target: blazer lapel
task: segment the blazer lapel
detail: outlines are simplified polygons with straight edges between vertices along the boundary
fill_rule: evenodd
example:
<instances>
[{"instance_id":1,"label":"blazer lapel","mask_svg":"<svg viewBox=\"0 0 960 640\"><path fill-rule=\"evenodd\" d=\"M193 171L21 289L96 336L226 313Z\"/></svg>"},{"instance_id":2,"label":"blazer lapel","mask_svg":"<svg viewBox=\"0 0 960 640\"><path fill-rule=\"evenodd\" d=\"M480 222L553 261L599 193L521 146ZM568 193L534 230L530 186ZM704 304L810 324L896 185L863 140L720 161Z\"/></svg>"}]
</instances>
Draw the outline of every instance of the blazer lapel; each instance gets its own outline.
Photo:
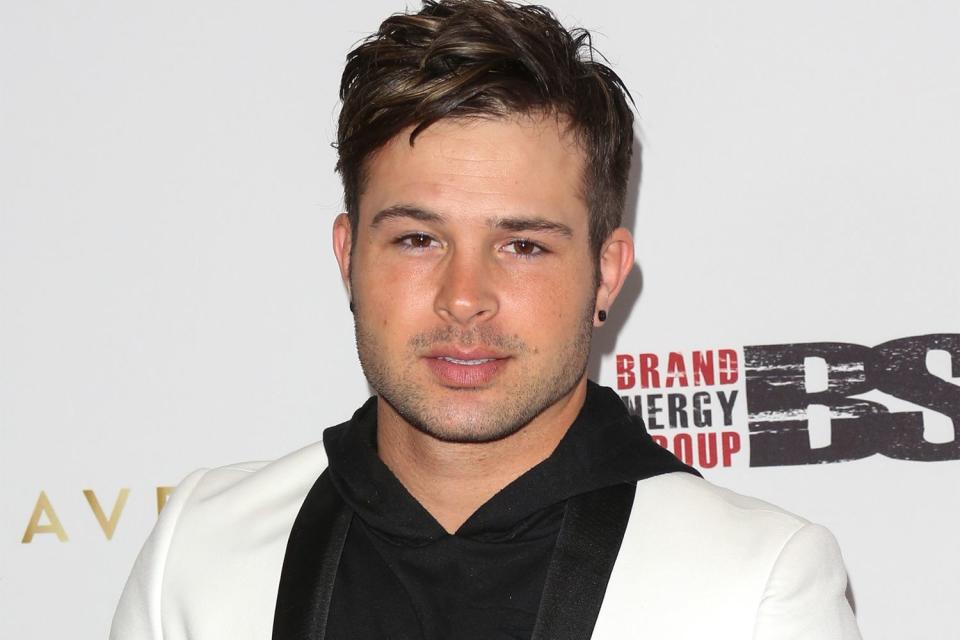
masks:
<instances>
[{"instance_id":1,"label":"blazer lapel","mask_svg":"<svg viewBox=\"0 0 960 640\"><path fill-rule=\"evenodd\" d=\"M285 553L278 590L272 636L274 640L323 640L337 568L353 514L346 506L333 486L325 469L307 495L291 530Z\"/></svg>"},{"instance_id":2,"label":"blazer lapel","mask_svg":"<svg viewBox=\"0 0 960 640\"><path fill-rule=\"evenodd\" d=\"M533 634L532 640L588 640L592 634L611 573L621 545L635 496L636 484L622 483L570 498L566 505L564 517L551 560Z\"/></svg>"}]
</instances>

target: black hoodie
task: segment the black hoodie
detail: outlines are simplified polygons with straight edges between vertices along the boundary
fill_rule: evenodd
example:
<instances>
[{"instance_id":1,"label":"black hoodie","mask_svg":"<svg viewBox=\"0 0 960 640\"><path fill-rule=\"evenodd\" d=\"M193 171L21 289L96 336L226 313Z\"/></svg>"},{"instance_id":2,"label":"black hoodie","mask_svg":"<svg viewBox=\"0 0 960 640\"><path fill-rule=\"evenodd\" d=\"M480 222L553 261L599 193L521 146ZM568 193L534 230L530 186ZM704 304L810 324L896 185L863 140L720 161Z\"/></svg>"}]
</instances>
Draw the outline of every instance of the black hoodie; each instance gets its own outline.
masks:
<instances>
[{"instance_id":1,"label":"black hoodie","mask_svg":"<svg viewBox=\"0 0 960 640\"><path fill-rule=\"evenodd\" d=\"M551 456L509 484L473 513L455 534L449 534L411 495L380 460L376 450L376 400L372 398L346 423L323 432L331 482L354 514L336 575L326 632L329 640L473 640L530 639L549 564L568 498L619 483L632 482L674 471L695 472L652 441L637 418L631 416L613 390L589 383L583 408Z\"/></svg>"}]
</instances>

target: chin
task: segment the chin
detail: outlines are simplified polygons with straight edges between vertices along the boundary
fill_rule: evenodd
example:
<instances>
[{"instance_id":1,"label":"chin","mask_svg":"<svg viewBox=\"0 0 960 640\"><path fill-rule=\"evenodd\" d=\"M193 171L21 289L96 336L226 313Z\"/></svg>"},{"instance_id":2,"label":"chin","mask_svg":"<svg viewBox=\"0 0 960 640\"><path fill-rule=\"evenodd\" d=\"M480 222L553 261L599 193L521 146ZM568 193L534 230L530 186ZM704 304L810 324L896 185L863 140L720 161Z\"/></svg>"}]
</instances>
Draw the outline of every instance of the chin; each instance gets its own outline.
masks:
<instances>
[{"instance_id":1,"label":"chin","mask_svg":"<svg viewBox=\"0 0 960 640\"><path fill-rule=\"evenodd\" d=\"M483 398L479 389L452 389L445 392L445 401L424 403L412 402L409 395L401 402L394 402L388 397L382 396L409 425L421 432L443 442L468 444L494 442L508 437L520 431L556 400L550 399L540 399L534 402L518 403L516 398L491 397ZM503 394L490 394L496 397Z\"/></svg>"},{"instance_id":2,"label":"chin","mask_svg":"<svg viewBox=\"0 0 960 640\"><path fill-rule=\"evenodd\" d=\"M456 419L441 425L428 422L410 423L416 428L423 433L443 442L463 444L479 444L493 442L506 438L520 431L529 421L516 424L491 424L486 422L478 423L469 419L457 420Z\"/></svg>"}]
</instances>

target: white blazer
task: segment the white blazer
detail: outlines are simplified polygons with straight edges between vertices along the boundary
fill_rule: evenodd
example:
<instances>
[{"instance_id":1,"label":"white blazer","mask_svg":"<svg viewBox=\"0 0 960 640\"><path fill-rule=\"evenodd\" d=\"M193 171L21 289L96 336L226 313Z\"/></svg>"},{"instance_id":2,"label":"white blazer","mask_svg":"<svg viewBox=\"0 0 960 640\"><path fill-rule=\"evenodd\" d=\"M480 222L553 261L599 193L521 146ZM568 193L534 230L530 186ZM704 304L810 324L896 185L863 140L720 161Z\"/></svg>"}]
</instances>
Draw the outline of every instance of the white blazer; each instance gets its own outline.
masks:
<instances>
[{"instance_id":1,"label":"white blazer","mask_svg":"<svg viewBox=\"0 0 960 640\"><path fill-rule=\"evenodd\" d=\"M838 546L829 531L766 503L727 491L689 473L670 473L639 481L630 518L592 637L596 640L773 639L859 640L855 619L845 598L846 576ZM277 592L288 536L304 497L327 464L323 447L319 442L271 463L249 463L196 472L187 477L169 500L135 564L115 613L110 640L265 640L271 638Z\"/></svg>"}]
</instances>

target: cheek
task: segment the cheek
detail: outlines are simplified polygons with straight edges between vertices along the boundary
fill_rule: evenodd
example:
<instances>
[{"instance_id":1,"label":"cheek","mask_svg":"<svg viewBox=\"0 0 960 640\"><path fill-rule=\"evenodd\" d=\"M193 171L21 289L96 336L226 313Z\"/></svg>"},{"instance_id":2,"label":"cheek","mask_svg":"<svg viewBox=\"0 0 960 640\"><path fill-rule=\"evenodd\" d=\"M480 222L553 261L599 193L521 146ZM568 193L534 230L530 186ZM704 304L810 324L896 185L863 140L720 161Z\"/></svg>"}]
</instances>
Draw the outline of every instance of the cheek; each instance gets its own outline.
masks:
<instances>
[{"instance_id":1,"label":"cheek","mask_svg":"<svg viewBox=\"0 0 960 640\"><path fill-rule=\"evenodd\" d=\"M353 276L354 295L358 298L366 325L382 333L386 331L400 332L406 329L416 329L418 325L424 325L423 314L429 311L432 307L429 281L423 273L417 273L396 264L380 261L380 265L358 264Z\"/></svg>"},{"instance_id":2,"label":"cheek","mask_svg":"<svg viewBox=\"0 0 960 640\"><path fill-rule=\"evenodd\" d=\"M515 281L510 298L513 315L526 318L525 324L529 325L535 333L565 333L580 325L586 313L585 309L592 308L594 293L592 289L592 279L577 278L577 274L557 271L540 274L527 274Z\"/></svg>"}]
</instances>

